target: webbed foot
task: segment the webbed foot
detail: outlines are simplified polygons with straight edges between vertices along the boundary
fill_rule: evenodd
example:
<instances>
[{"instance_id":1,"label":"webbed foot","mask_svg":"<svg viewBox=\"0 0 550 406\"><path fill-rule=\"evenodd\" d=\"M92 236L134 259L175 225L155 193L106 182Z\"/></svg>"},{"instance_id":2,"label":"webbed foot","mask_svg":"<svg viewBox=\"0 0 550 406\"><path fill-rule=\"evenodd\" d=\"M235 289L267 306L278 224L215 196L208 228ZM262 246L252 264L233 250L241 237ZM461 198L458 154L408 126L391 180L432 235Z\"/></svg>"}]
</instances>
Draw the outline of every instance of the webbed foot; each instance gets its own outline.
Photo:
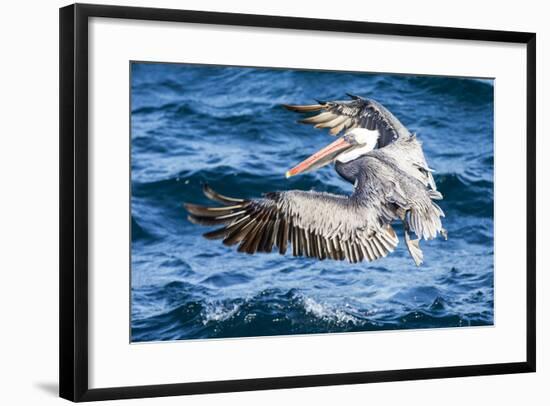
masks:
<instances>
[{"instance_id":1,"label":"webbed foot","mask_svg":"<svg viewBox=\"0 0 550 406\"><path fill-rule=\"evenodd\" d=\"M420 266L423 262L423 253L419 245L420 240L419 239L411 240L407 230L405 230L405 242L408 250L416 265L416 266Z\"/></svg>"}]
</instances>

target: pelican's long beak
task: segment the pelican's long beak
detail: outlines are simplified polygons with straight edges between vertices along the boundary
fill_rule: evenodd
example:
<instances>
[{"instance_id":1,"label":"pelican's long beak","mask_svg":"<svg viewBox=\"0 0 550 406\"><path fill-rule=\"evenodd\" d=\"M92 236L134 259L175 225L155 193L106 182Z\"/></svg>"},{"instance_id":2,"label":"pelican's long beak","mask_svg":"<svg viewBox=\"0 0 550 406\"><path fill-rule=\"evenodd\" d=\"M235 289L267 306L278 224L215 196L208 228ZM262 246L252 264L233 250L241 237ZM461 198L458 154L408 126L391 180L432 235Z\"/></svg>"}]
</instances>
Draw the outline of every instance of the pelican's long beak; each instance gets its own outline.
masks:
<instances>
[{"instance_id":1,"label":"pelican's long beak","mask_svg":"<svg viewBox=\"0 0 550 406\"><path fill-rule=\"evenodd\" d=\"M286 177L288 178L292 176L319 168L333 161L339 154L353 146L354 145L349 143L342 137L318 151L291 169L286 172Z\"/></svg>"}]
</instances>

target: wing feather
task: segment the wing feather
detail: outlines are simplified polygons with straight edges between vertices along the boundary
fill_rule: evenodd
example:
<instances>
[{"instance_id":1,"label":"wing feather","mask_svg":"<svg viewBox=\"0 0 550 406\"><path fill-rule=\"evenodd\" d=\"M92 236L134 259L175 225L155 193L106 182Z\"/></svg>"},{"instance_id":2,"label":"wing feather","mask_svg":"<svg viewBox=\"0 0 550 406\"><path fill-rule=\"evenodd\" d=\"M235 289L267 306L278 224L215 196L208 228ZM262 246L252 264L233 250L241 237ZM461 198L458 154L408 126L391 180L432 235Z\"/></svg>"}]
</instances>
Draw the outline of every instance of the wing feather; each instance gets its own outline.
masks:
<instances>
[{"instance_id":1,"label":"wing feather","mask_svg":"<svg viewBox=\"0 0 550 406\"><path fill-rule=\"evenodd\" d=\"M277 245L278 245L280 254L283 255L286 253L289 239L289 230L288 221L287 221L283 218L279 221L281 222L280 227L280 232Z\"/></svg>"},{"instance_id":2,"label":"wing feather","mask_svg":"<svg viewBox=\"0 0 550 406\"><path fill-rule=\"evenodd\" d=\"M329 258L336 260L346 260L353 263L364 261L372 261L386 255L397 246L398 241L391 226L382 224L375 209L356 205L349 197L316 192L295 191L268 193L263 198L250 200L236 199L220 195L207 186L204 188L206 197L225 205L217 207L210 207L193 204L185 204L190 222L199 224L224 226L203 234L208 239L223 239L224 245L231 246L239 243L237 251L252 254L259 252L272 252L274 245L280 254L285 254L289 243L292 247L292 256L305 256L322 260Z\"/></svg>"},{"instance_id":3,"label":"wing feather","mask_svg":"<svg viewBox=\"0 0 550 406\"><path fill-rule=\"evenodd\" d=\"M372 130L378 130L380 134L379 147L388 145L401 137L407 137L411 134L402 123L388 110L383 105L372 99L349 95L352 100L342 101L327 101L312 105L283 105L286 109L301 113L317 112L318 114L299 120L300 123L311 124L318 128L328 128L331 135L338 135L344 130L360 127Z\"/></svg>"}]
</instances>

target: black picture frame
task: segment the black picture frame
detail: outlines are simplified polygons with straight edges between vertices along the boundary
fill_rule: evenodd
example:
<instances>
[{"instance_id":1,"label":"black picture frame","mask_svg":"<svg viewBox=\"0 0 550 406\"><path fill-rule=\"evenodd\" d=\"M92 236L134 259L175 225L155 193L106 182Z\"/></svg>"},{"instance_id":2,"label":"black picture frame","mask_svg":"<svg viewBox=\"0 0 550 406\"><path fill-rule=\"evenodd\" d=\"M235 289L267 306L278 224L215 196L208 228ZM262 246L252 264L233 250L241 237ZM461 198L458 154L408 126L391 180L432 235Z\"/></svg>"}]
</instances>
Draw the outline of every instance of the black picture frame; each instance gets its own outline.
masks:
<instances>
[{"instance_id":1,"label":"black picture frame","mask_svg":"<svg viewBox=\"0 0 550 406\"><path fill-rule=\"evenodd\" d=\"M163 9L81 4L75 4L60 8L60 280L60 360L59 388L61 397L77 402L88 401L211 393L394 381L534 372L536 368L536 180L536 112L536 35L532 33L348 21ZM89 389L88 381L88 129L88 21L91 17L195 23L308 30L480 41L489 41L526 44L527 54L526 76L527 84L527 198L526 282L527 292L526 354L523 362L332 374L301 376L286 376L251 379Z\"/></svg>"}]
</instances>

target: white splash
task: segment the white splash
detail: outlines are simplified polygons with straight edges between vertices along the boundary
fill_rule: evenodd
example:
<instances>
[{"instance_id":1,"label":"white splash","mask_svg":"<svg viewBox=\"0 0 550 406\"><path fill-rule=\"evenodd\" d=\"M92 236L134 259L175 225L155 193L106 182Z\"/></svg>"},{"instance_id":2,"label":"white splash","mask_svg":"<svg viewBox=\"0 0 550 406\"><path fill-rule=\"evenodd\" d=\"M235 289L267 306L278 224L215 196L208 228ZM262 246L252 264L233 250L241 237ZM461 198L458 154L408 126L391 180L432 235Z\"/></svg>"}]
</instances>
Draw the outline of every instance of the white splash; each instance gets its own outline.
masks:
<instances>
[{"instance_id":1,"label":"white splash","mask_svg":"<svg viewBox=\"0 0 550 406\"><path fill-rule=\"evenodd\" d=\"M339 324L355 323L358 321L356 318L342 310L329 305L325 303L320 303L311 298L307 297L303 297L302 300L305 311L309 314L326 321L333 321Z\"/></svg>"},{"instance_id":2,"label":"white splash","mask_svg":"<svg viewBox=\"0 0 550 406\"><path fill-rule=\"evenodd\" d=\"M240 304L232 304L229 308L225 305L221 303L207 303L205 308L202 312L202 318L203 326L211 322L217 322L224 321L230 318L237 313L240 308Z\"/></svg>"}]
</instances>

